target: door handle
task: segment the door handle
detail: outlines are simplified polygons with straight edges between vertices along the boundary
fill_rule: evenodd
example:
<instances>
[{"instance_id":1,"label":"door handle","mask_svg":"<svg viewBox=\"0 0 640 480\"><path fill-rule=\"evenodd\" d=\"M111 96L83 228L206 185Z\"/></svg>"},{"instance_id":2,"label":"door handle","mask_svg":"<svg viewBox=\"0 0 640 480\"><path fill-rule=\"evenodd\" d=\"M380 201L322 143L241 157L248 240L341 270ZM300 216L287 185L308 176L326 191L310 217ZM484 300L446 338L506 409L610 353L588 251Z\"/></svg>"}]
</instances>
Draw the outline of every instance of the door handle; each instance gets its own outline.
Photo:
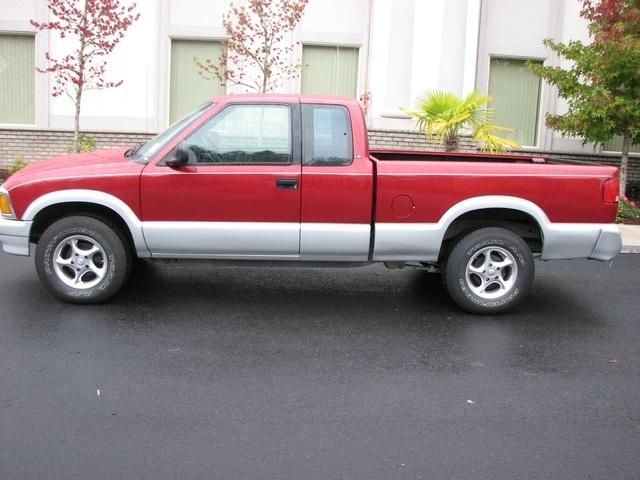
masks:
<instances>
[{"instance_id":1,"label":"door handle","mask_svg":"<svg viewBox=\"0 0 640 480\"><path fill-rule=\"evenodd\" d=\"M276 184L278 189L285 189L294 190L298 189L298 180L296 179L286 179L282 178L284 179L277 179Z\"/></svg>"}]
</instances>

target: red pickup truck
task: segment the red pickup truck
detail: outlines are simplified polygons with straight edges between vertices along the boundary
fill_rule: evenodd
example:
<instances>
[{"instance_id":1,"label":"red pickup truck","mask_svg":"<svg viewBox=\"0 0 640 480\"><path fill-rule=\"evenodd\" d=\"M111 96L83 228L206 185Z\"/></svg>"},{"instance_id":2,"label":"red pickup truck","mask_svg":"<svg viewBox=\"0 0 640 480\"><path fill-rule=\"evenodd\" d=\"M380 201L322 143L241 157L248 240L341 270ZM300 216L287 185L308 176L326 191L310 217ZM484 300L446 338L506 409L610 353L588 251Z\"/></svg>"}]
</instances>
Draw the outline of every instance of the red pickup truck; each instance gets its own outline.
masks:
<instances>
[{"instance_id":1,"label":"red pickup truck","mask_svg":"<svg viewBox=\"0 0 640 480\"><path fill-rule=\"evenodd\" d=\"M621 236L614 222L617 206L618 170L611 167L553 165L533 156L435 152L369 151L364 117L357 101L339 97L284 95L234 95L214 98L145 144L132 148L63 156L34 164L13 175L0 188L0 240L6 253L27 256L34 243L36 269L44 285L58 298L73 303L96 303L110 299L124 284L135 259L203 259L242 263L354 266L383 261L388 268L415 266L441 272L445 287L459 307L474 313L501 313L515 306L529 291L534 275L534 255L544 260L582 258L610 261L621 251Z\"/></svg>"}]
</instances>

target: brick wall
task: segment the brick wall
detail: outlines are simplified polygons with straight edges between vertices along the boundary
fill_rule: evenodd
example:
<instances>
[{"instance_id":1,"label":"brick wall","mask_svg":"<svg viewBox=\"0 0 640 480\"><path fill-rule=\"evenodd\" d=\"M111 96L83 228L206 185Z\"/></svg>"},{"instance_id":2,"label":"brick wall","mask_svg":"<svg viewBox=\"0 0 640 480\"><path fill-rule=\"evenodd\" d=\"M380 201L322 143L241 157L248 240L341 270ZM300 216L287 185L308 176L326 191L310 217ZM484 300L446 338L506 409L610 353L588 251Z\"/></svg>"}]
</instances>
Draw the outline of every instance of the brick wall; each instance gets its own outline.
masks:
<instances>
[{"instance_id":1,"label":"brick wall","mask_svg":"<svg viewBox=\"0 0 640 480\"><path fill-rule=\"evenodd\" d=\"M408 130L369 130L369 141L371 149L390 149L413 150L444 150L444 145L427 138L426 136L416 131ZM459 150L466 151L472 151L476 149L470 137L463 137L458 144Z\"/></svg>"},{"instance_id":2,"label":"brick wall","mask_svg":"<svg viewBox=\"0 0 640 480\"><path fill-rule=\"evenodd\" d=\"M0 129L0 169L5 169L13 163L19 157L31 163L42 159L67 153L73 141L73 133L68 131L34 130L18 130ZM96 140L98 149L119 148L125 146L132 146L138 143L146 141L155 134L132 133L85 132Z\"/></svg>"},{"instance_id":3,"label":"brick wall","mask_svg":"<svg viewBox=\"0 0 640 480\"><path fill-rule=\"evenodd\" d=\"M4 170L19 157L29 162L34 162L47 157L63 154L67 152L72 142L72 132L64 131L0 129L0 170ZM427 139L419 132L407 130L369 130L370 147L374 149L442 150L443 146ZM85 132L96 139L98 149L131 146L150 139L154 134L135 133ZM619 166L619 158L614 155L583 154L556 152L539 152L534 153L548 156L551 160L566 163L578 163L603 164ZM629 180L640 180L640 157L636 156L630 159ZM459 150L472 151L476 149L470 138L466 137L459 142Z\"/></svg>"}]
</instances>

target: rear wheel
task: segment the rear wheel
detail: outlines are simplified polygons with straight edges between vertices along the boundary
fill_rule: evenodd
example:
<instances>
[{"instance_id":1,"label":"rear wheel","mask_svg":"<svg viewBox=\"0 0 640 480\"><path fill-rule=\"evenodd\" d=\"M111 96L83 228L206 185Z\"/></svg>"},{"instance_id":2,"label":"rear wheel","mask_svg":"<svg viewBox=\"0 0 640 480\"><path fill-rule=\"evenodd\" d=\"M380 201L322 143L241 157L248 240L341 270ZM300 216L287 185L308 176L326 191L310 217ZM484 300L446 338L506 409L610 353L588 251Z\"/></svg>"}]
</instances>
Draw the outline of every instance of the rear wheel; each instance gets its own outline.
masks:
<instances>
[{"instance_id":1,"label":"rear wheel","mask_svg":"<svg viewBox=\"0 0 640 480\"><path fill-rule=\"evenodd\" d=\"M459 239L452 247L445 261L442 276L444 285L453 300L462 308L470 313L491 314L504 313L519 304L529 292L534 276L534 261L531 251L525 241L510 230L491 227L476 230Z\"/></svg>"},{"instance_id":2,"label":"rear wheel","mask_svg":"<svg viewBox=\"0 0 640 480\"><path fill-rule=\"evenodd\" d=\"M116 294L125 282L131 268L131 255L122 234L104 219L81 215L75 215L60 219L47 228L38 242L35 255L36 269L41 280L48 290L61 300L71 303L91 304L104 302Z\"/></svg>"}]
</instances>

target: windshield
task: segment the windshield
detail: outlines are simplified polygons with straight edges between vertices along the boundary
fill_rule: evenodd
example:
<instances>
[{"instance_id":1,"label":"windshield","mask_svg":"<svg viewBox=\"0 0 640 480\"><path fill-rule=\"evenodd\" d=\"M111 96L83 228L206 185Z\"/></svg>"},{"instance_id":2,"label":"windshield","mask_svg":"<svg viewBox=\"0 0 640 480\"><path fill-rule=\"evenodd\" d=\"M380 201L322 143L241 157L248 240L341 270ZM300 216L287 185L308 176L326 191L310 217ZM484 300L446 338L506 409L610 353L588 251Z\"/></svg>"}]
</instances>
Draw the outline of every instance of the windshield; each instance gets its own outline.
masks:
<instances>
[{"instance_id":1,"label":"windshield","mask_svg":"<svg viewBox=\"0 0 640 480\"><path fill-rule=\"evenodd\" d=\"M146 143L136 148L129 157L138 161L146 163L161 150L181 131L203 112L214 104L211 102L206 102L193 111L171 125L168 129L154 137Z\"/></svg>"}]
</instances>

